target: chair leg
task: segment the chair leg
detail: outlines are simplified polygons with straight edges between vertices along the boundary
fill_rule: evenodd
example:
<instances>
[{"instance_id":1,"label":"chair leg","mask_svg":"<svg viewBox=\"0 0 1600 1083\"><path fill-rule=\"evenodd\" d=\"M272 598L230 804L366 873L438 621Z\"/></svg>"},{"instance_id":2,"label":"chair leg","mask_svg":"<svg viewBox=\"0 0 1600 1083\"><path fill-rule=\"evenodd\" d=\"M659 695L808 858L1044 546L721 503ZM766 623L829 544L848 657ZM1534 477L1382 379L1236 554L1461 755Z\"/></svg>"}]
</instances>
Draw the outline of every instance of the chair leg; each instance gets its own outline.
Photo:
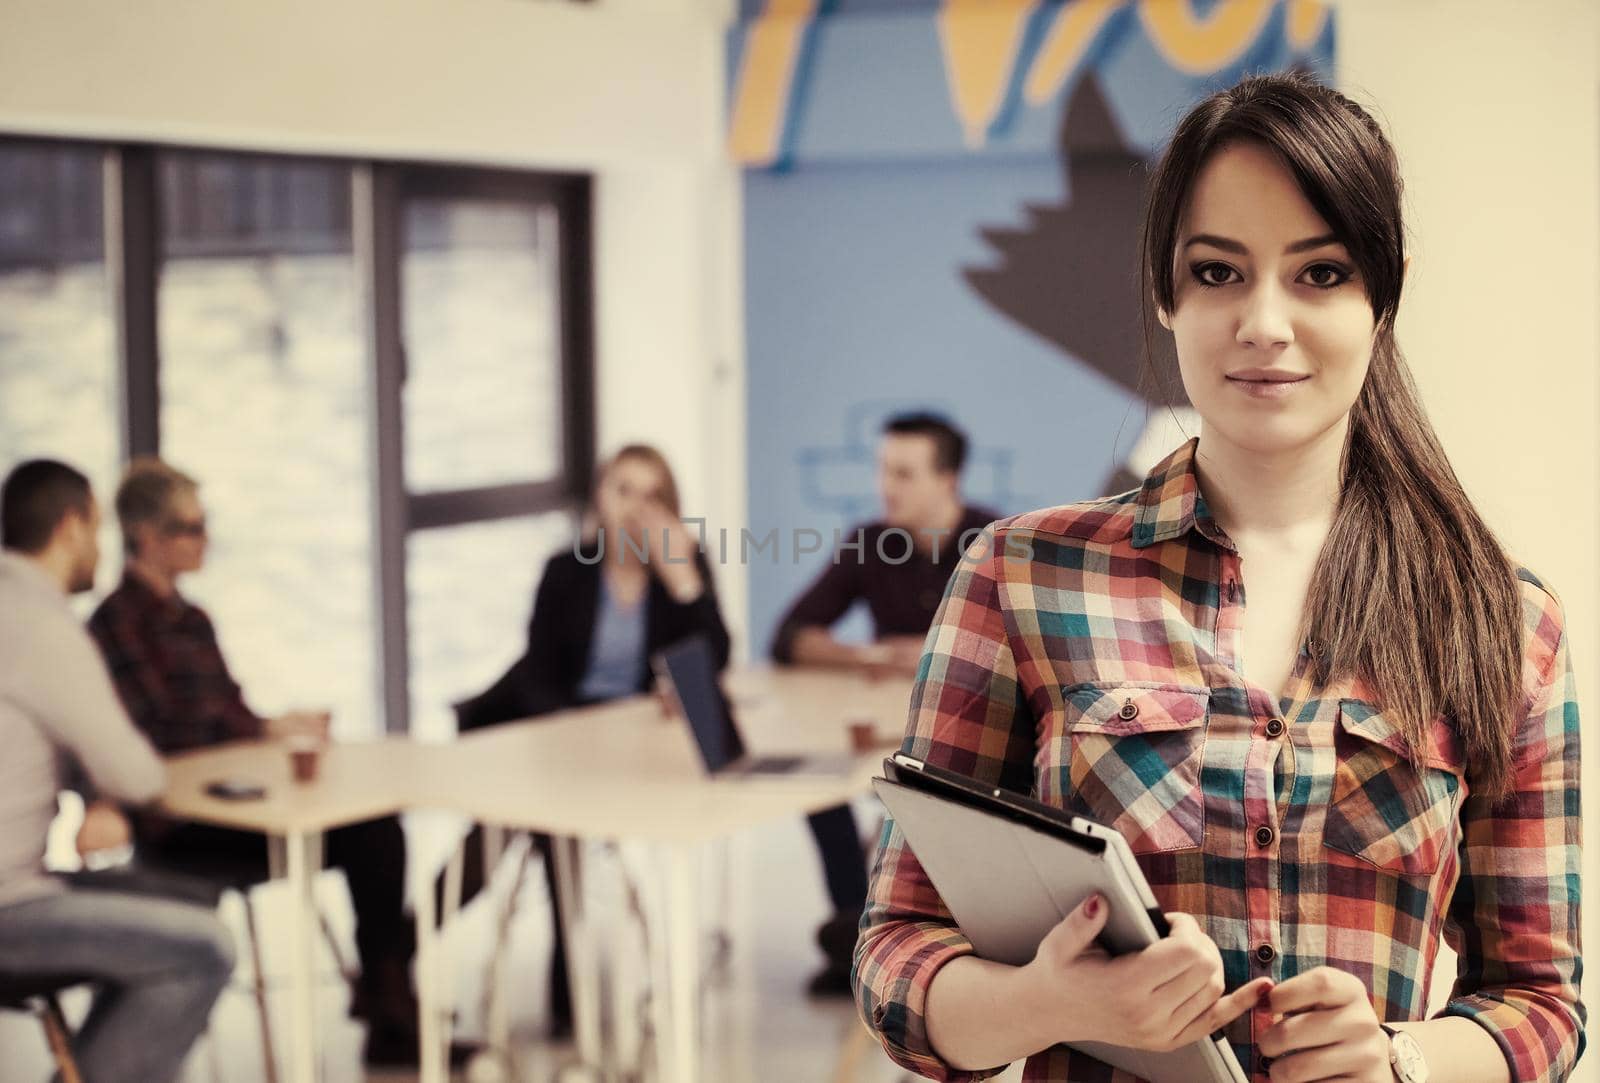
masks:
<instances>
[{"instance_id":1,"label":"chair leg","mask_svg":"<svg viewBox=\"0 0 1600 1083\"><path fill-rule=\"evenodd\" d=\"M509 1009L503 984L506 961L509 954L511 926L517 914L520 896L535 849L530 839L523 838L524 847L510 890L496 917L494 944L488 965L485 969L481 1005L489 1047L494 1054L504 1058L508 1064L511 1058ZM487 864L486 870L495 867Z\"/></svg>"},{"instance_id":2,"label":"chair leg","mask_svg":"<svg viewBox=\"0 0 1600 1083\"><path fill-rule=\"evenodd\" d=\"M70 1033L56 996L50 995L42 998L43 1002L41 1014L48 1044L63 1083L84 1083L71 1047Z\"/></svg>"},{"instance_id":3,"label":"chair leg","mask_svg":"<svg viewBox=\"0 0 1600 1083\"><path fill-rule=\"evenodd\" d=\"M343 955L338 939L325 911L319 906L317 912L321 931L336 967L344 981L353 991L357 983L358 971L348 963Z\"/></svg>"},{"instance_id":4,"label":"chair leg","mask_svg":"<svg viewBox=\"0 0 1600 1083\"><path fill-rule=\"evenodd\" d=\"M267 989L256 917L249 890L245 889L240 893L243 900L247 932L252 959L253 981L253 990L258 1010L262 1041L266 1083L278 1083L267 995Z\"/></svg>"}]
</instances>

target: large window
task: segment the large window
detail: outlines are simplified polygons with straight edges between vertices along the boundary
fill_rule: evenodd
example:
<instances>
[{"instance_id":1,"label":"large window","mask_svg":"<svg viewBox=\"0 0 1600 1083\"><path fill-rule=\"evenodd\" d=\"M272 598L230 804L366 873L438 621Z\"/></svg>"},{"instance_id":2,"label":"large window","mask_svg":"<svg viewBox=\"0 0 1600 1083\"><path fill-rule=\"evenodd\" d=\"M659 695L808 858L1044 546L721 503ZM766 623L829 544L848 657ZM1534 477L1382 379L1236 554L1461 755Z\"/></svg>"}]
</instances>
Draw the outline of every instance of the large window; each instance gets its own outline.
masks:
<instances>
[{"instance_id":1,"label":"large window","mask_svg":"<svg viewBox=\"0 0 1600 1083\"><path fill-rule=\"evenodd\" d=\"M49 457L67 462L87 473L105 504L114 488L122 455L116 334L104 235L104 153L96 147L36 142L0 142L0 471L28 458ZM108 518L102 541L101 588L113 582L119 565L116 530Z\"/></svg>"},{"instance_id":2,"label":"large window","mask_svg":"<svg viewBox=\"0 0 1600 1083\"><path fill-rule=\"evenodd\" d=\"M586 431L564 419L582 415L584 373L569 367L569 338L583 323L571 310L568 249L581 247L570 185L533 183L514 174L463 173L451 168L411 167L395 177L378 209L397 223L400 274L394 283L405 378L395 416L401 419L403 476L394 482L409 532L405 549L408 710L419 737L440 736L453 726L449 705L485 687L521 651L534 584L546 556L570 538L572 497L581 495L587 472Z\"/></svg>"},{"instance_id":3,"label":"large window","mask_svg":"<svg viewBox=\"0 0 1600 1083\"><path fill-rule=\"evenodd\" d=\"M37 454L64 458L83 466L107 498L128 455L156 452L200 480L212 538L206 568L183 588L212 613L232 666L257 710L329 705L342 737L411 728L424 735L448 733L451 703L478 690L521 650L532 587L546 555L567 541L593 466L587 180L583 177L173 149L0 140L0 471Z\"/></svg>"},{"instance_id":4,"label":"large window","mask_svg":"<svg viewBox=\"0 0 1600 1083\"><path fill-rule=\"evenodd\" d=\"M198 478L213 538L206 566L187 589L211 614L236 676L256 710L271 714L295 706L333 708L337 734L354 737L382 730L373 645L372 554L366 358L350 220L348 170L338 164L231 155L164 152L157 157L160 200L158 307L160 435L162 456Z\"/></svg>"}]
</instances>

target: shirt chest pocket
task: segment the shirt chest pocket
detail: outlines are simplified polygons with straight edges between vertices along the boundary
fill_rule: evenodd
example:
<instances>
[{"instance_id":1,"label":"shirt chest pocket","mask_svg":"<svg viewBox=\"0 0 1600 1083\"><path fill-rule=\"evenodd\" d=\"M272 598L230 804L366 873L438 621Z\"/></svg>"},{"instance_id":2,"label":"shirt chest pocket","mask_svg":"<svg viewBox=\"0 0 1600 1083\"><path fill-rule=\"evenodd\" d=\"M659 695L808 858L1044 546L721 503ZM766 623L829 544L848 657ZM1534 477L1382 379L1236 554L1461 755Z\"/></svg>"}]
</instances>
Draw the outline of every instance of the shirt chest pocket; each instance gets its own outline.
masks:
<instances>
[{"instance_id":1,"label":"shirt chest pocket","mask_svg":"<svg viewBox=\"0 0 1600 1083\"><path fill-rule=\"evenodd\" d=\"M1457 844L1455 821L1464 788L1464 762L1457 739L1443 720L1433 723L1423 764L1413 763L1403 737L1393 720L1369 703L1350 699L1341 700L1339 724L1335 731L1336 760L1324 840L1329 848L1353 855L1381 868L1405 874L1429 875L1437 871L1443 856Z\"/></svg>"},{"instance_id":2,"label":"shirt chest pocket","mask_svg":"<svg viewBox=\"0 0 1600 1083\"><path fill-rule=\"evenodd\" d=\"M1119 830L1137 854L1198 848L1204 843L1204 802L1200 776L1210 690L1178 685L1146 684L1082 684L1063 689L1066 786L1062 787L1068 808Z\"/></svg>"}]
</instances>

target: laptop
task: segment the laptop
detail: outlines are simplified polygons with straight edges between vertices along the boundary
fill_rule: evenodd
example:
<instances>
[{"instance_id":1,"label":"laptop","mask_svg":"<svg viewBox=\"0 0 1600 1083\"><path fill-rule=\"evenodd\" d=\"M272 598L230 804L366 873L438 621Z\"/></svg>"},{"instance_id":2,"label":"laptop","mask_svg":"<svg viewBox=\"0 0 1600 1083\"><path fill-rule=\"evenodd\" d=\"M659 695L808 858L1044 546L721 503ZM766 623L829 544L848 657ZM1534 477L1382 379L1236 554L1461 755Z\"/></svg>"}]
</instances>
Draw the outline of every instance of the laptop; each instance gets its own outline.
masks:
<instances>
[{"instance_id":1,"label":"laptop","mask_svg":"<svg viewBox=\"0 0 1600 1083\"><path fill-rule=\"evenodd\" d=\"M1138 950L1168 935L1170 928L1127 842L1115 829L901 754L884 761L884 776L872 784L958 924L980 957L1017 966L1031 961L1042 938L1089 895L1098 891L1108 903L1109 913L1098 943L1112 956ZM1220 1031L1170 1053L1131 1049L1094 1041L1074 1042L1073 1047L1101 1061L1157 1083L1246 1083L1246 1078L1225 1036Z\"/></svg>"},{"instance_id":2,"label":"laptop","mask_svg":"<svg viewBox=\"0 0 1600 1083\"><path fill-rule=\"evenodd\" d=\"M819 777L843 778L849 775L855 763L849 755L777 755L755 756L748 753L737 722L719 684L714 653L706 636L693 636L663 650L652 659L652 667L676 705L678 713L686 719L708 773L715 779L762 777L785 777L815 780Z\"/></svg>"}]
</instances>

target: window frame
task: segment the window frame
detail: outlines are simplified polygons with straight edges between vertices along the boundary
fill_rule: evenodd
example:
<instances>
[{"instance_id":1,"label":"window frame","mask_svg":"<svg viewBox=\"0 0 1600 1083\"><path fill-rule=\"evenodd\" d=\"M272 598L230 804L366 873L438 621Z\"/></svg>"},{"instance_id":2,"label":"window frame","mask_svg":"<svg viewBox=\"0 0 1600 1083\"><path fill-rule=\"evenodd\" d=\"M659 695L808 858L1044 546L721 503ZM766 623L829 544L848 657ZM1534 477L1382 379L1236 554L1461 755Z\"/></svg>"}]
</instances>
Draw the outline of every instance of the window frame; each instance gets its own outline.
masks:
<instances>
[{"instance_id":1,"label":"window frame","mask_svg":"<svg viewBox=\"0 0 1600 1083\"><path fill-rule=\"evenodd\" d=\"M102 155L105 259L115 326L120 435L123 459L161 453L158 294L163 250L159 167L163 153L196 153L324 163L344 168L350 189L351 247L361 298L360 316L367 357L374 617L377 698L386 732L403 733L410 730L406 571L407 538L410 532L561 511L575 515L587 500L595 470L594 281L591 174L541 171L496 166L295 154L256 148L83 140L0 132L0 147L66 145L98 148ZM562 438L560 467L552 478L440 492L409 493L405 483L403 394L406 370L401 318L401 268L403 215L406 199L418 197L538 201L557 210Z\"/></svg>"}]
</instances>

